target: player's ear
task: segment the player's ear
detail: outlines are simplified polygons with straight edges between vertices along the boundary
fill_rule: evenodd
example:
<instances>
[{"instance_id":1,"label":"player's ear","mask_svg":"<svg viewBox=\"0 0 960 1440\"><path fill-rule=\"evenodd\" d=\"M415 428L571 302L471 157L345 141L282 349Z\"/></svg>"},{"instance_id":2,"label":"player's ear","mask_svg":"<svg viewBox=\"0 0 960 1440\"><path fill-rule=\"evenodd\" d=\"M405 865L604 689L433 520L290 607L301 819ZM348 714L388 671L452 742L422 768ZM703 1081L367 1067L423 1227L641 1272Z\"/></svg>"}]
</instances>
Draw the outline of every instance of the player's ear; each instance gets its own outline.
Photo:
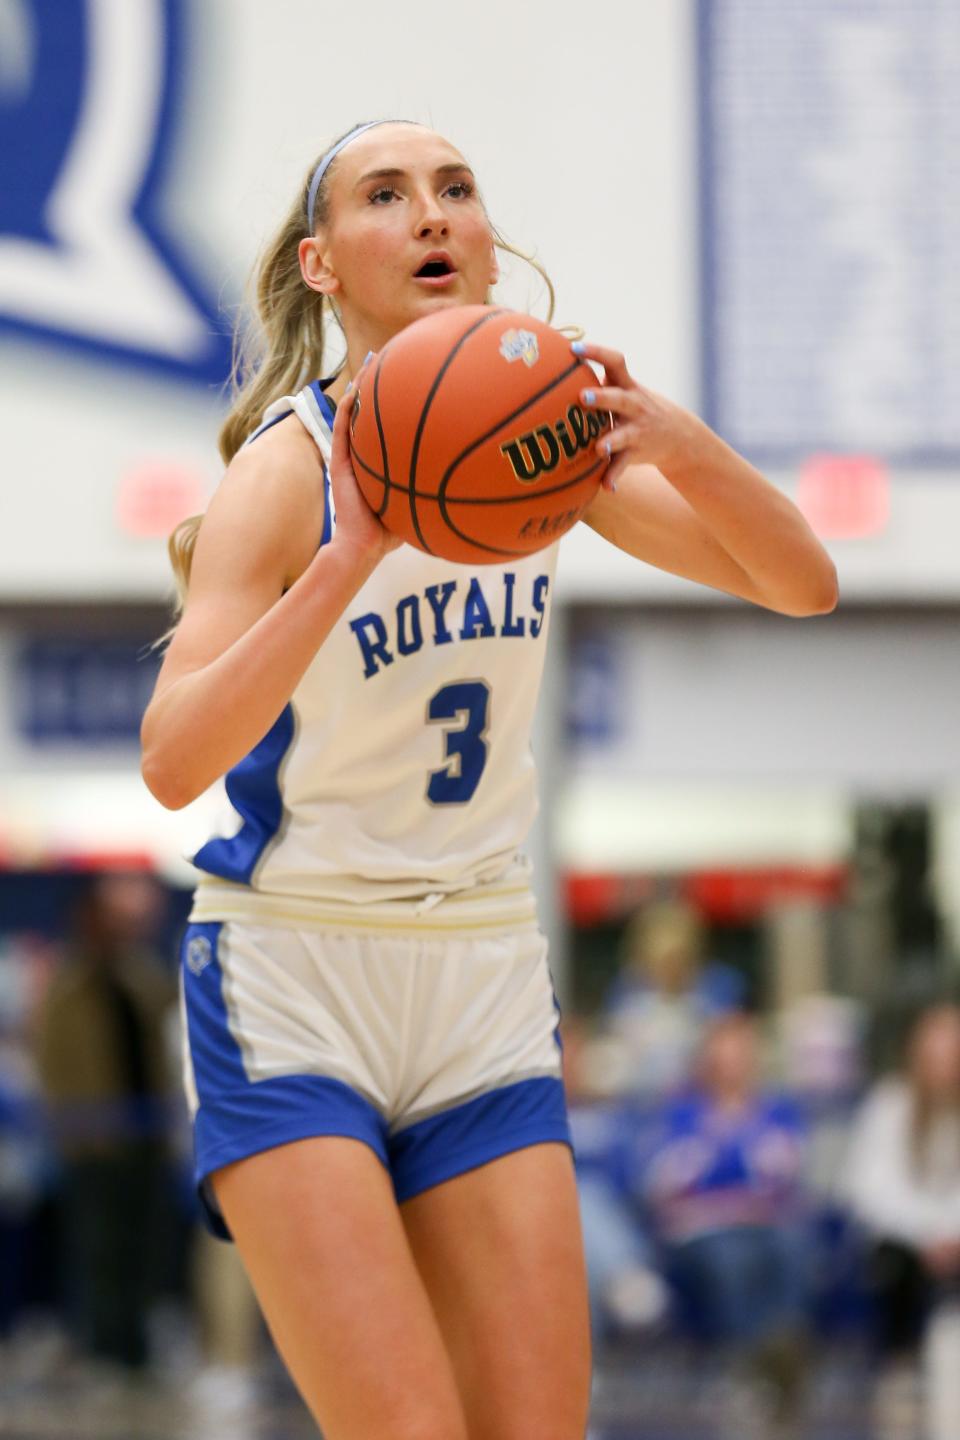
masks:
<instances>
[{"instance_id":1,"label":"player's ear","mask_svg":"<svg viewBox=\"0 0 960 1440\"><path fill-rule=\"evenodd\" d=\"M323 294L332 295L339 287L339 281L328 262L323 249L321 240L317 237L306 237L300 241L298 250L301 273L305 282L310 288Z\"/></svg>"},{"instance_id":2,"label":"player's ear","mask_svg":"<svg viewBox=\"0 0 960 1440\"><path fill-rule=\"evenodd\" d=\"M497 258L495 246L491 246L490 259L491 268L490 273L490 284L495 285L499 278L499 266Z\"/></svg>"}]
</instances>

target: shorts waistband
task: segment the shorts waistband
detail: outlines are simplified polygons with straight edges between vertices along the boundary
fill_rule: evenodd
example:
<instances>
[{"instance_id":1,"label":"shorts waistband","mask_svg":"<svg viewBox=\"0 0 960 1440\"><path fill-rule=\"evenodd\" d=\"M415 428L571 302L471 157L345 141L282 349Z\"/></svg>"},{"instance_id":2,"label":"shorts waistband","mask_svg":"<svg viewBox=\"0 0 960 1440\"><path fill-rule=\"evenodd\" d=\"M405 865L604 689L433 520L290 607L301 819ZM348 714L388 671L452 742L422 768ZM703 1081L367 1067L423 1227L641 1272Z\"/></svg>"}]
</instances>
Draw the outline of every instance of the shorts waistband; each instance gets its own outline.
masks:
<instances>
[{"instance_id":1,"label":"shorts waistband","mask_svg":"<svg viewBox=\"0 0 960 1440\"><path fill-rule=\"evenodd\" d=\"M305 929L353 931L418 936L474 933L484 935L538 928L536 901L529 884L523 877L468 890L424 895L407 899L361 903L323 900L263 893L247 887L205 878L197 887L189 919L190 923L212 923L232 920Z\"/></svg>"}]
</instances>

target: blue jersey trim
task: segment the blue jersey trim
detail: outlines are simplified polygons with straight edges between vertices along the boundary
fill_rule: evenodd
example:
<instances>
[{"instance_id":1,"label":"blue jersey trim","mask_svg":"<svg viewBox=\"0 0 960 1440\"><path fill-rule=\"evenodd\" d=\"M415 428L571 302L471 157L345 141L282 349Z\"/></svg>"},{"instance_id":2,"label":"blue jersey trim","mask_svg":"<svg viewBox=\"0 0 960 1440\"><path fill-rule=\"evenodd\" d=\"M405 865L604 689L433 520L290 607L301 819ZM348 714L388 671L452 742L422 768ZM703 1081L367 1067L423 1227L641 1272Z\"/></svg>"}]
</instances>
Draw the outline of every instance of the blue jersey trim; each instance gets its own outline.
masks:
<instances>
[{"instance_id":1,"label":"blue jersey trim","mask_svg":"<svg viewBox=\"0 0 960 1440\"><path fill-rule=\"evenodd\" d=\"M231 838L216 837L204 844L193 857L193 864L199 869L237 883L250 884L255 869L268 844L275 838L283 818L283 802L278 772L295 736L295 719L292 706L288 704L270 731L238 765L228 772L226 782L227 797L244 822L239 832ZM334 533L329 475L324 464L324 517L320 546L328 545ZM321 387L331 380L313 381L310 388L331 425L335 409ZM251 436L252 441L293 411L270 420Z\"/></svg>"},{"instance_id":2,"label":"blue jersey trim","mask_svg":"<svg viewBox=\"0 0 960 1440\"><path fill-rule=\"evenodd\" d=\"M288 418L294 412L291 410L287 410L262 423L256 430L252 432L245 443L250 444L275 425Z\"/></svg>"},{"instance_id":3,"label":"blue jersey trim","mask_svg":"<svg viewBox=\"0 0 960 1440\"><path fill-rule=\"evenodd\" d=\"M311 382L309 387L324 417L332 428L335 421L336 406L326 394L324 387L332 384L334 376L330 378ZM331 541L333 530L331 495L329 477L326 464L324 464L324 520L322 534L320 543L321 547Z\"/></svg>"},{"instance_id":4,"label":"blue jersey trim","mask_svg":"<svg viewBox=\"0 0 960 1440\"><path fill-rule=\"evenodd\" d=\"M325 387L333 383L334 376L329 379L315 380L310 383L309 387L313 393L324 415L331 427L335 424L336 406L325 392Z\"/></svg>"},{"instance_id":5,"label":"blue jersey trim","mask_svg":"<svg viewBox=\"0 0 960 1440\"><path fill-rule=\"evenodd\" d=\"M334 377L328 379L311 381L308 387L313 394L325 418L332 428L335 419L336 407L326 395L323 387L330 385ZM247 437L246 444L251 443L275 425L288 418L295 411L291 408L263 422Z\"/></svg>"},{"instance_id":6,"label":"blue jersey trim","mask_svg":"<svg viewBox=\"0 0 960 1440\"><path fill-rule=\"evenodd\" d=\"M333 533L333 524L330 481L327 466L323 465L324 493L324 518L320 544L320 548L329 543Z\"/></svg>"},{"instance_id":7,"label":"blue jersey trim","mask_svg":"<svg viewBox=\"0 0 960 1440\"><path fill-rule=\"evenodd\" d=\"M288 704L272 728L244 759L226 775L226 788L230 803L242 818L243 823L238 833L230 838L217 837L205 843L193 858L193 863L200 869L234 882L249 884L258 861L279 830L284 808L279 779L279 770L294 738L295 722L292 705Z\"/></svg>"}]
</instances>

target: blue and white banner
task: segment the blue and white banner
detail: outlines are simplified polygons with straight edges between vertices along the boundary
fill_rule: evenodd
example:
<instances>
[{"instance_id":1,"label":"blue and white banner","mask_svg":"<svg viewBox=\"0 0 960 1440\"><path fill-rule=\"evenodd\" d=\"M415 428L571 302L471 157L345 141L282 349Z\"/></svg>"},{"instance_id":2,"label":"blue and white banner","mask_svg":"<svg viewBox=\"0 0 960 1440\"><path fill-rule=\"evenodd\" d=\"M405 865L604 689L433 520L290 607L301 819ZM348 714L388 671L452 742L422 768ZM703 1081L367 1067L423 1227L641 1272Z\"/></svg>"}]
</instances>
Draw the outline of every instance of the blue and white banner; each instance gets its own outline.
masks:
<instances>
[{"instance_id":1,"label":"blue and white banner","mask_svg":"<svg viewBox=\"0 0 960 1440\"><path fill-rule=\"evenodd\" d=\"M24 335L41 337L200 382L221 383L230 367L227 327L206 295L163 211L163 189L172 165L189 40L188 0L0 0L0 327Z\"/></svg>"}]
</instances>

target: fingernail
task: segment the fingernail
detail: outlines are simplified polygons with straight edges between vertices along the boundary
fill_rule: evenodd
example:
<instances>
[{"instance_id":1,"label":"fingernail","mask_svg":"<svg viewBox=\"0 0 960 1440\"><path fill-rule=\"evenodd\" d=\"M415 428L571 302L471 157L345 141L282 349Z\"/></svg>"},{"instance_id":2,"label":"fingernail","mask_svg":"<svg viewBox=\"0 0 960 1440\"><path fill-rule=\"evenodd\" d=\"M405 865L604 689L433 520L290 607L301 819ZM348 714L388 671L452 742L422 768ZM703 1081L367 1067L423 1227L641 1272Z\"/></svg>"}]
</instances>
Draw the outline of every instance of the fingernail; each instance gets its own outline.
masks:
<instances>
[{"instance_id":1,"label":"fingernail","mask_svg":"<svg viewBox=\"0 0 960 1440\"><path fill-rule=\"evenodd\" d=\"M344 393L344 397L350 392L353 387L353 379L347 385Z\"/></svg>"},{"instance_id":2,"label":"fingernail","mask_svg":"<svg viewBox=\"0 0 960 1440\"><path fill-rule=\"evenodd\" d=\"M574 354L582 355L585 349L585 342L579 340L571 343L571 348Z\"/></svg>"},{"instance_id":3,"label":"fingernail","mask_svg":"<svg viewBox=\"0 0 960 1440\"><path fill-rule=\"evenodd\" d=\"M371 349L367 354L363 362L364 366L367 364L374 353Z\"/></svg>"},{"instance_id":4,"label":"fingernail","mask_svg":"<svg viewBox=\"0 0 960 1440\"><path fill-rule=\"evenodd\" d=\"M596 401L596 392L592 389L586 389L583 393L583 399L585 404L590 405L594 405Z\"/></svg>"},{"instance_id":5,"label":"fingernail","mask_svg":"<svg viewBox=\"0 0 960 1440\"><path fill-rule=\"evenodd\" d=\"M611 443L609 439L608 439L603 442L603 449L606 455L609 457L611 453Z\"/></svg>"}]
</instances>

